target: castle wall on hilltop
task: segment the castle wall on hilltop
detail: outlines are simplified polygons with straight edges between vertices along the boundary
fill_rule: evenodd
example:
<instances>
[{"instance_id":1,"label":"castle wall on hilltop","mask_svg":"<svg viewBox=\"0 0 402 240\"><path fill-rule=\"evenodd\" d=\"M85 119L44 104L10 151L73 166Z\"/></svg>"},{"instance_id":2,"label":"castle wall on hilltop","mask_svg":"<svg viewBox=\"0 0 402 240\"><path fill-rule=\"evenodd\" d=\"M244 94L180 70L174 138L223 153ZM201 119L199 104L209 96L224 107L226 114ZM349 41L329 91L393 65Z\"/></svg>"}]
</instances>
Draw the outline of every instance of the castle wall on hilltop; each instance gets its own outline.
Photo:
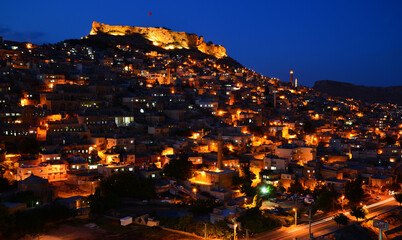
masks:
<instances>
[{"instance_id":1,"label":"castle wall on hilltop","mask_svg":"<svg viewBox=\"0 0 402 240\"><path fill-rule=\"evenodd\" d=\"M212 44L208 44L204 41L202 36L199 36L195 34L191 34L183 32L177 32L170 30L162 28L144 27L137 27L114 25L109 25L101 23L98 23L94 21L91 30L90 35L96 35L100 33L119 36L130 35L136 33L141 34L145 38L153 42L154 45L159 46L166 49L189 48L196 48L200 51L206 54L221 58L226 56L226 49L222 46Z\"/></svg>"}]
</instances>

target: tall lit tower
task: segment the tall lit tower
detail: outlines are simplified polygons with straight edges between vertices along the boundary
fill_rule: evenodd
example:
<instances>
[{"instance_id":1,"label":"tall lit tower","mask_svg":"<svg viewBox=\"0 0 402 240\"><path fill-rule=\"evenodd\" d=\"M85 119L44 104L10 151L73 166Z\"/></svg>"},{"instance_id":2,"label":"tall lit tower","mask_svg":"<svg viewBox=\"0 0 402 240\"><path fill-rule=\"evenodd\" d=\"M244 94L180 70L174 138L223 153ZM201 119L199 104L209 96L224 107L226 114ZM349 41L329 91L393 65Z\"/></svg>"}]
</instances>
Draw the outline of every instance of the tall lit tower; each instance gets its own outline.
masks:
<instances>
[{"instance_id":1,"label":"tall lit tower","mask_svg":"<svg viewBox=\"0 0 402 240\"><path fill-rule=\"evenodd\" d=\"M295 83L294 85L297 89L298 83L298 82L297 78L295 78Z\"/></svg>"},{"instance_id":2,"label":"tall lit tower","mask_svg":"<svg viewBox=\"0 0 402 240\"><path fill-rule=\"evenodd\" d=\"M290 72L290 82L292 86L294 86L293 79L293 69L291 69Z\"/></svg>"}]
</instances>

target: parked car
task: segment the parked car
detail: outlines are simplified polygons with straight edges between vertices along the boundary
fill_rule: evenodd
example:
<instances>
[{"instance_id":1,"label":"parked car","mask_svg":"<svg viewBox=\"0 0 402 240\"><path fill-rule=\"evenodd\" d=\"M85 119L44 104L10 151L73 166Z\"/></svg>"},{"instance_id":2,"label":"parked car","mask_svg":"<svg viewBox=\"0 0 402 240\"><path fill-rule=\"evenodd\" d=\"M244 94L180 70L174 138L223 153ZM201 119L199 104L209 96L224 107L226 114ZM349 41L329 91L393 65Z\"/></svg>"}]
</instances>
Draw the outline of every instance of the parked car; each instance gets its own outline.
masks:
<instances>
[{"instance_id":1,"label":"parked car","mask_svg":"<svg viewBox=\"0 0 402 240\"><path fill-rule=\"evenodd\" d=\"M304 202L308 204L312 204L314 201L314 199L312 198L306 198L308 197L304 198Z\"/></svg>"}]
</instances>

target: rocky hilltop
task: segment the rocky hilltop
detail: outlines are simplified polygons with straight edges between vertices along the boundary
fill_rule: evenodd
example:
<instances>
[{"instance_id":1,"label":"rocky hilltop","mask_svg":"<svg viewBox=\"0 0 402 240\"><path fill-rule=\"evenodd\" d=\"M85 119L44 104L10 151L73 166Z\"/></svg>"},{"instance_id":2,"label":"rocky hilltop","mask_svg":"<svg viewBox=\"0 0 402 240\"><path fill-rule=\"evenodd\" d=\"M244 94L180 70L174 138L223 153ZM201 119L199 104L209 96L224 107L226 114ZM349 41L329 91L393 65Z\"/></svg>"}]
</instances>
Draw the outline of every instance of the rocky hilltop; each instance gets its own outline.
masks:
<instances>
[{"instance_id":1,"label":"rocky hilltop","mask_svg":"<svg viewBox=\"0 0 402 240\"><path fill-rule=\"evenodd\" d=\"M172 49L191 48L196 48L201 52L218 58L227 57L226 50L223 46L217 45L210 43L206 43L203 39L203 37L195 34L191 34L183 32L176 32L165 28L143 27L122 26L118 25L111 25L100 23L93 21L92 28L90 34L91 35L105 34L117 36L125 36L135 34L140 34L145 38L150 41L156 46L161 47L168 50Z\"/></svg>"},{"instance_id":2,"label":"rocky hilltop","mask_svg":"<svg viewBox=\"0 0 402 240\"><path fill-rule=\"evenodd\" d=\"M341 82L326 80L316 81L313 88L318 91L336 97L340 97L351 98L373 103L391 103L395 104L402 105L402 86L384 87L370 87Z\"/></svg>"}]
</instances>

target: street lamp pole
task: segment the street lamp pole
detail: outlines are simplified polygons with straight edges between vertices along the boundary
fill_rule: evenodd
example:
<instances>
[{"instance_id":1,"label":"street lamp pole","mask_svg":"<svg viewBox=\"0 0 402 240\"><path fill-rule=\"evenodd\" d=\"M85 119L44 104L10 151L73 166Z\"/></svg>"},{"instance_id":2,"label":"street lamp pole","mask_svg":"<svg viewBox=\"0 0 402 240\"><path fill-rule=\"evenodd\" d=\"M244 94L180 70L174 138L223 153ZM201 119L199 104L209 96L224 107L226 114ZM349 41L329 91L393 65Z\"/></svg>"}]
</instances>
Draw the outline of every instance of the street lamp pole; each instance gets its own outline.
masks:
<instances>
[{"instance_id":1,"label":"street lamp pole","mask_svg":"<svg viewBox=\"0 0 402 240\"><path fill-rule=\"evenodd\" d=\"M345 197L343 194L341 198L342 212L344 211L344 208L343 201Z\"/></svg>"},{"instance_id":2,"label":"street lamp pole","mask_svg":"<svg viewBox=\"0 0 402 240\"><path fill-rule=\"evenodd\" d=\"M205 234L205 240L207 240L207 224L205 221L205 230L204 228Z\"/></svg>"},{"instance_id":3,"label":"street lamp pole","mask_svg":"<svg viewBox=\"0 0 402 240\"><path fill-rule=\"evenodd\" d=\"M194 196L195 199L197 199L196 192L197 194L197 189L195 188L193 188Z\"/></svg>"},{"instance_id":4,"label":"street lamp pole","mask_svg":"<svg viewBox=\"0 0 402 240\"><path fill-rule=\"evenodd\" d=\"M237 226L237 223L235 223L234 226L234 240L237 240L236 230Z\"/></svg>"},{"instance_id":5,"label":"street lamp pole","mask_svg":"<svg viewBox=\"0 0 402 240\"><path fill-rule=\"evenodd\" d=\"M293 210L295 213L295 227L297 224L297 209L295 208L293 208Z\"/></svg>"},{"instance_id":6,"label":"street lamp pole","mask_svg":"<svg viewBox=\"0 0 402 240\"><path fill-rule=\"evenodd\" d=\"M309 208L309 235L310 239L314 239L313 238L311 230L312 216L311 209L311 205Z\"/></svg>"}]
</instances>

